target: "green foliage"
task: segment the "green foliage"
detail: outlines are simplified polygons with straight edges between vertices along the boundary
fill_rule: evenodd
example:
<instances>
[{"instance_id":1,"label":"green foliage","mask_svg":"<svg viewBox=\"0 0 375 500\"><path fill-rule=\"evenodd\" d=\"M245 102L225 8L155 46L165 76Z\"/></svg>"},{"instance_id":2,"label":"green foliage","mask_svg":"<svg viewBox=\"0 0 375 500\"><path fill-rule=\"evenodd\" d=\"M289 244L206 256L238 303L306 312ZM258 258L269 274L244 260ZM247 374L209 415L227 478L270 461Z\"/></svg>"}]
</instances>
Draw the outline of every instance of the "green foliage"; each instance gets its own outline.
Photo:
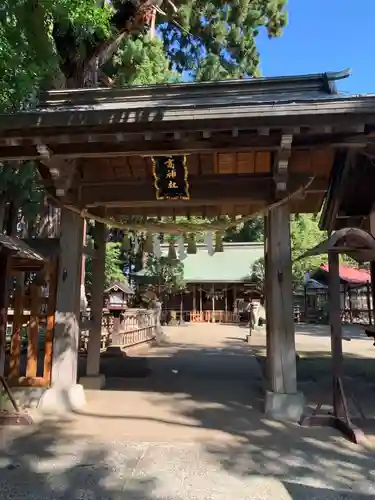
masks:
<instances>
[{"instance_id":1,"label":"green foliage","mask_svg":"<svg viewBox=\"0 0 375 500\"><path fill-rule=\"evenodd\" d=\"M114 50L100 53L99 65L117 86L172 82L179 80L182 73L188 71L197 79L203 80L254 75L258 74L259 56L255 42L259 29L265 28L270 36L279 36L286 23L285 0L244 0L224 1L183 0L177 3L178 11L175 15L165 4L163 9L168 11L167 17L158 14L156 21L157 31L162 40L135 33L120 39L119 32L118 15L124 2L99 0L3 0L0 10L0 112L35 107L39 91L50 88L60 88L72 84L67 75L74 67L81 68L103 42L114 42ZM11 182L9 181L10 165L1 166L0 179L0 190L15 197L26 218L38 212L41 190L35 166L31 162L26 172L24 166L13 169ZM232 230L226 241L238 241L242 238L249 238L250 224L236 232ZM59 47L56 33L68 36ZM83 80L72 75L73 82L83 84ZM198 234L198 241L203 240L203 234ZM70 66L66 71L65 62Z\"/></svg>"},{"instance_id":2,"label":"green foliage","mask_svg":"<svg viewBox=\"0 0 375 500\"><path fill-rule=\"evenodd\" d=\"M318 225L319 215L303 214L296 214L291 216L291 234L292 256L293 266L292 264L293 280L297 283L302 283L306 272L314 270L327 261L327 255L316 256L297 261L296 260L299 256L303 254L308 250L315 246L326 237L326 233L320 230ZM264 258L260 258L255 262L251 268L251 274L255 282L263 282L265 277Z\"/></svg>"},{"instance_id":3,"label":"green foliage","mask_svg":"<svg viewBox=\"0 0 375 500\"><path fill-rule=\"evenodd\" d=\"M17 165L6 164L4 165L0 164L0 196L7 199L9 201L13 201L18 205L35 208L43 199L43 190L37 177L33 162L28 162L21 166ZM36 216L36 213L31 214Z\"/></svg>"},{"instance_id":4,"label":"green foliage","mask_svg":"<svg viewBox=\"0 0 375 500\"><path fill-rule=\"evenodd\" d=\"M123 265L121 243L116 243L110 242L106 244L105 274L105 287L108 287L112 281L118 281L125 282L126 279L122 271ZM86 258L85 275L85 283L87 290L91 290L92 286L92 259L89 257ZM87 244L90 245L90 240L92 240L89 236L87 239Z\"/></svg>"},{"instance_id":5,"label":"green foliage","mask_svg":"<svg viewBox=\"0 0 375 500\"><path fill-rule=\"evenodd\" d=\"M122 270L123 266L122 253L121 243L116 243L110 242L106 244L106 250L105 273L105 278L106 286L109 286L110 283L115 280L120 281L126 281Z\"/></svg>"},{"instance_id":6,"label":"green foliage","mask_svg":"<svg viewBox=\"0 0 375 500\"><path fill-rule=\"evenodd\" d=\"M230 77L239 77L258 74L259 56L255 41L259 31L263 26L271 37L280 35L287 21L285 10L286 0L246 0L222 1L182 0L178 5L178 12L173 15L171 10L166 17L157 15L157 31L161 34L163 42L136 34L129 36L120 43L111 63L112 68L120 69L119 61L124 64L119 76L119 84L127 83L132 84L165 82L176 77L168 68L176 68L178 74L189 70L197 79L208 80ZM68 42L63 52L75 51L83 60L98 43L114 39L116 35L115 18L122 3L93 0L3 0L0 16L0 107L15 109L19 106L34 102L39 89L53 85L60 86L64 83L59 72L60 57L65 54L58 54L52 34L54 25L59 22L59 30L70 30L75 39ZM105 56L100 64L107 62Z\"/></svg>"},{"instance_id":7,"label":"green foliage","mask_svg":"<svg viewBox=\"0 0 375 500\"><path fill-rule=\"evenodd\" d=\"M319 219L319 215L301 214L296 214L291 217L291 235L292 249L293 269L293 276L296 281L302 282L306 272L311 271L317 268L323 263L327 262L327 256L323 255L310 257L299 261L295 261L297 258L308 250L312 248L327 237L327 234L319 229L318 223Z\"/></svg>"},{"instance_id":8,"label":"green foliage","mask_svg":"<svg viewBox=\"0 0 375 500\"><path fill-rule=\"evenodd\" d=\"M224 241L231 242L256 242L263 241L264 237L264 218L261 216L256 216L248 221L233 228L228 229L225 233Z\"/></svg>"},{"instance_id":9,"label":"green foliage","mask_svg":"<svg viewBox=\"0 0 375 500\"><path fill-rule=\"evenodd\" d=\"M167 294L181 291L185 289L184 274L184 268L183 263L175 259L172 260L167 257L156 258L153 254L149 255L147 264L145 269L146 275L150 277L152 282L156 285L159 290Z\"/></svg>"},{"instance_id":10,"label":"green foliage","mask_svg":"<svg viewBox=\"0 0 375 500\"><path fill-rule=\"evenodd\" d=\"M251 279L256 283L263 284L265 280L265 261L263 256L255 261L251 267Z\"/></svg>"},{"instance_id":11,"label":"green foliage","mask_svg":"<svg viewBox=\"0 0 375 500\"><path fill-rule=\"evenodd\" d=\"M280 36L287 22L287 16L284 9L286 4L286 0L235 0L231 1L213 0L209 1L195 0L183 0L177 4L179 8L176 16L168 18L168 22L164 23L160 27L168 56L179 72L190 70L199 80L214 80L228 77L257 76L259 71L259 55L256 45L256 38L261 28L266 28L270 37ZM178 25L173 24L174 19Z\"/></svg>"},{"instance_id":12,"label":"green foliage","mask_svg":"<svg viewBox=\"0 0 375 500\"><path fill-rule=\"evenodd\" d=\"M166 56L162 42L157 38L152 39L148 36L141 36L136 39L125 39L112 59L104 68L105 73L110 77L114 79L116 86L156 84L179 82L180 76L176 73L171 71L169 67L169 62Z\"/></svg>"}]
</instances>

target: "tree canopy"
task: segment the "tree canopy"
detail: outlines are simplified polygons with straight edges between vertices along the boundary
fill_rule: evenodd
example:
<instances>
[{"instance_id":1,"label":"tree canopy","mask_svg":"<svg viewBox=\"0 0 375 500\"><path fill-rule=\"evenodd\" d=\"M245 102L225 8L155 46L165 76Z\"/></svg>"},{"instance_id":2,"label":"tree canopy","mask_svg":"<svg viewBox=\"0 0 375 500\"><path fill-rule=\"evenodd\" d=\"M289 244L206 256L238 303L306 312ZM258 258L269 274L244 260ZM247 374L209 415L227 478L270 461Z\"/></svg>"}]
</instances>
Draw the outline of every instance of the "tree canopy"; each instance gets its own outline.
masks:
<instances>
[{"instance_id":1,"label":"tree canopy","mask_svg":"<svg viewBox=\"0 0 375 500\"><path fill-rule=\"evenodd\" d=\"M0 9L0 111L12 111L35 107L40 91L51 88L78 87L94 85L122 86L171 82L180 80L189 75L189 79L212 80L233 77L249 77L258 75L260 58L256 45L256 38L260 29L265 29L270 37L279 36L287 22L285 8L286 0L180 0L173 5L169 0L4 0ZM0 166L0 209L12 201L18 220L32 221L41 210L44 196L34 163L20 166L6 163ZM124 251L115 238L107 244L107 281L126 265L140 265L140 252ZM262 238L262 219L258 218L224 234L226 241L254 241ZM205 234L199 231L199 223L205 220L201 217L194 220L197 224L197 242L203 241ZM90 275L90 261L88 261L88 280ZM153 5L158 7L156 14Z\"/></svg>"},{"instance_id":2,"label":"tree canopy","mask_svg":"<svg viewBox=\"0 0 375 500\"><path fill-rule=\"evenodd\" d=\"M152 253L149 257L145 270L146 274L157 288L159 292L167 294L179 292L185 289L184 274L184 268L183 263L175 259L163 256L157 259Z\"/></svg>"},{"instance_id":3,"label":"tree canopy","mask_svg":"<svg viewBox=\"0 0 375 500\"><path fill-rule=\"evenodd\" d=\"M280 36L287 21L285 9L286 0L239 0L229 1L181 0L176 3L176 9L171 8L170 2L146 0L114 0L110 2L103 0L4 0L0 13L0 103L4 106L16 106L35 97L35 93L40 87L65 85L78 87L94 83L88 75L92 70L93 61L101 69L113 60L124 57L124 62L135 61L135 66L127 66L130 74L125 83L134 83L138 79L133 68L139 68L140 56L144 63L157 59L167 61L168 67L180 73L190 72L193 78L209 80L230 77L256 76L259 71L259 55L256 45L256 38L261 28L266 29L270 37ZM162 40L161 50L152 50L144 35L149 30L153 3L161 5L155 19L156 32ZM159 43L158 37L152 38L156 48ZM149 57L143 57L143 43ZM154 83L152 74L146 83ZM124 83L121 77L119 83Z\"/></svg>"},{"instance_id":4,"label":"tree canopy","mask_svg":"<svg viewBox=\"0 0 375 500\"><path fill-rule=\"evenodd\" d=\"M179 0L174 8L170 1L154 0L4 0L0 8L0 111L14 111L35 106L39 91L50 88L79 87L99 84L115 86L161 83L179 80L189 74L192 79L212 80L221 78L254 76L258 74L259 56L256 46L256 37L260 29L266 29L270 37L279 36L287 21L285 9L286 0L243 0L227 1ZM41 192L35 168L31 164L27 171L7 163L0 167L0 190L15 193L19 209L24 212L38 212L43 197L33 193ZM9 199L2 197L2 205ZM153 5L158 7L156 14Z\"/></svg>"}]
</instances>

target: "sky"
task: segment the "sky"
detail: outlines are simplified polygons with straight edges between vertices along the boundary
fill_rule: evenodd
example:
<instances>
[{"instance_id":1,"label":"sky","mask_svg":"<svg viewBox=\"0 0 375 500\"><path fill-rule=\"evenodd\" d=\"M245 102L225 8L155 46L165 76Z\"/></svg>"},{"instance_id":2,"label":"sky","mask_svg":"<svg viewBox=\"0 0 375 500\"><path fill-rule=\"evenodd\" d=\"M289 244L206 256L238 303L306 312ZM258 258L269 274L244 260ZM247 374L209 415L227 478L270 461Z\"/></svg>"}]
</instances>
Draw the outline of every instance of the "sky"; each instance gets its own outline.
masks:
<instances>
[{"instance_id":1,"label":"sky","mask_svg":"<svg viewBox=\"0 0 375 500\"><path fill-rule=\"evenodd\" d=\"M279 76L340 71L349 68L353 71L350 77L337 83L339 90L353 94L375 93L375 0L288 0L289 23L281 38L269 40L265 32L259 35L257 43L261 58L261 68L262 76Z\"/></svg>"}]
</instances>

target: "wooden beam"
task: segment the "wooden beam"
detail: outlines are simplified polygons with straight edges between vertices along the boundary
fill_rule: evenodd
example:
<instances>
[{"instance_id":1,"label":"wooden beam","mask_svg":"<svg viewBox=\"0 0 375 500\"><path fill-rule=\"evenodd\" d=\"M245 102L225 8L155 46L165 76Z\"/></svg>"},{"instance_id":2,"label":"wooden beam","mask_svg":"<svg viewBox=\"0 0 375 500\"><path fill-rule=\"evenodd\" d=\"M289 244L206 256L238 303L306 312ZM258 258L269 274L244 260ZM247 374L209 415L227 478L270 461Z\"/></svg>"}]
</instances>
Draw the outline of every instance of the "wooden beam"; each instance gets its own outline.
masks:
<instances>
[{"instance_id":1,"label":"wooden beam","mask_svg":"<svg viewBox=\"0 0 375 500\"><path fill-rule=\"evenodd\" d=\"M131 129L123 129L123 125L109 126L102 129L98 126L73 128L68 126L62 129L53 127L22 130L22 134L19 130L12 130L0 138L0 146L4 148L34 146L44 144L53 149L55 145L61 144L66 146L72 143L84 143L88 142L99 143L140 143L143 139L146 132L144 127L140 128L135 123ZM324 144L331 143L338 147L341 143L360 147L366 145L374 138L370 133L358 132L358 124L355 129L351 124L344 124L338 132L333 126L321 125L314 127L304 127L302 133L300 127L288 127L293 131L294 139L294 144L301 146L315 144L313 143ZM274 136L279 144L280 127L250 127L246 123L244 128L237 124L228 128L228 124L216 123L210 123L208 131L220 141L222 136L235 138L239 137ZM203 130L196 129L192 127L185 127L180 129L175 127L162 129L160 125L152 130L155 139L173 136L177 140L196 137L198 139ZM287 133L287 128L283 133Z\"/></svg>"},{"instance_id":2,"label":"wooden beam","mask_svg":"<svg viewBox=\"0 0 375 500\"><path fill-rule=\"evenodd\" d=\"M203 181L208 182L219 180L230 181L234 179L240 183L241 180L254 182L262 180L271 181L272 177L268 172L263 174L222 174L206 175L198 177L194 176L189 177L189 182ZM78 188L84 188L101 187L106 189L110 189L115 185L120 186L124 189L128 188L136 184L139 184L144 182L150 184L147 182L129 178L125 180L123 179L117 181L113 180L101 180L97 181L85 180L81 180L78 184ZM315 177L312 183L308 188L306 192L311 193L322 193L327 190L328 180L326 177ZM302 173L293 173L290 176L294 184L304 185L310 177L309 175Z\"/></svg>"},{"instance_id":3,"label":"wooden beam","mask_svg":"<svg viewBox=\"0 0 375 500\"><path fill-rule=\"evenodd\" d=\"M246 151L277 148L279 143L279 135L260 137L256 135L246 135L238 137L223 135L218 135L208 139L176 140L172 138L166 139L155 139L134 141L120 142L85 142L77 143L73 142L67 144L59 143L49 146L54 158L64 159L109 157L116 156L131 156L140 155L146 156L174 154L181 155L188 153L201 152ZM0 159L10 159L25 160L29 159L42 160L35 145L26 145L21 147L0 147Z\"/></svg>"},{"instance_id":4,"label":"wooden beam","mask_svg":"<svg viewBox=\"0 0 375 500\"><path fill-rule=\"evenodd\" d=\"M260 135L255 131L244 130L233 136L232 130L227 133L212 134L209 138L190 137L181 135L181 139L176 139L173 133L165 135L160 133L148 134L145 141L145 135L129 137L121 141L112 134L112 141L104 136L84 134L78 142L75 135L71 132L69 142L48 143L48 149L53 160L66 161L57 165L56 161L52 166L59 171L63 165L69 166L68 160L79 158L90 158L139 155L145 156L213 152L211 153L250 151L259 150L280 151L280 134ZM312 136L307 134L299 136L294 136L293 147L303 149L308 148L329 147L340 148L344 147L353 148L365 148L369 141L367 136L363 135L356 136L345 134ZM50 159L40 155L37 145L27 143L20 146L0 146L0 160L38 160L51 167ZM283 141L288 134L283 134Z\"/></svg>"},{"instance_id":5,"label":"wooden beam","mask_svg":"<svg viewBox=\"0 0 375 500\"><path fill-rule=\"evenodd\" d=\"M273 179L269 176L222 174L223 175L193 177L189 179L191 200L174 200L172 206L215 205L219 202L232 202L237 205L242 203L247 204L252 201L262 201L271 199L273 188ZM101 205L126 207L171 206L171 202L167 200L155 200L155 189L151 181L138 181L84 184L79 185L79 205L92 207ZM308 176L293 176L288 180L287 191L292 192L308 181Z\"/></svg>"}]
</instances>

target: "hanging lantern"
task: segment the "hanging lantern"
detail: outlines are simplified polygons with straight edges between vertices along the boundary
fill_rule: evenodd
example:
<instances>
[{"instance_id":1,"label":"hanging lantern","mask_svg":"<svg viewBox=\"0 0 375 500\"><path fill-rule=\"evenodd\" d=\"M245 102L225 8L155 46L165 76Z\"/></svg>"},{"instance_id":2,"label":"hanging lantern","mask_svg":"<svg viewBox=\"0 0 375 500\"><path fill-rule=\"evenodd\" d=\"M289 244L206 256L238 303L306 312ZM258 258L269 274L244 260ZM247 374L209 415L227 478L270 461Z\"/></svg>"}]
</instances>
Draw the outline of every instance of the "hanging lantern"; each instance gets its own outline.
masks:
<instances>
[{"instance_id":1,"label":"hanging lantern","mask_svg":"<svg viewBox=\"0 0 375 500\"><path fill-rule=\"evenodd\" d=\"M131 241L128 233L125 233L123 239L122 243L122 247L125 252L129 251L131 248Z\"/></svg>"},{"instance_id":2,"label":"hanging lantern","mask_svg":"<svg viewBox=\"0 0 375 500\"><path fill-rule=\"evenodd\" d=\"M183 261L186 257L185 245L184 238L183 236L180 236L178 240L178 256L180 261Z\"/></svg>"},{"instance_id":3,"label":"hanging lantern","mask_svg":"<svg viewBox=\"0 0 375 500\"><path fill-rule=\"evenodd\" d=\"M218 232L216 232L215 237L215 252L223 252L223 246L222 233Z\"/></svg>"},{"instance_id":4,"label":"hanging lantern","mask_svg":"<svg viewBox=\"0 0 375 500\"><path fill-rule=\"evenodd\" d=\"M143 251L146 253L152 253L153 249L153 238L151 233L146 233L146 236L143 245Z\"/></svg>"},{"instance_id":5,"label":"hanging lantern","mask_svg":"<svg viewBox=\"0 0 375 500\"><path fill-rule=\"evenodd\" d=\"M177 256L174 242L173 240L169 242L168 257L171 260L176 260L177 258Z\"/></svg>"},{"instance_id":6,"label":"hanging lantern","mask_svg":"<svg viewBox=\"0 0 375 500\"><path fill-rule=\"evenodd\" d=\"M195 239L195 235L192 233L191 232L188 236L187 245L187 254L195 254L197 253L197 249Z\"/></svg>"},{"instance_id":7,"label":"hanging lantern","mask_svg":"<svg viewBox=\"0 0 375 500\"><path fill-rule=\"evenodd\" d=\"M206 236L205 241L208 253L211 257L214 253L213 237L213 233L210 231L206 233Z\"/></svg>"}]
</instances>

